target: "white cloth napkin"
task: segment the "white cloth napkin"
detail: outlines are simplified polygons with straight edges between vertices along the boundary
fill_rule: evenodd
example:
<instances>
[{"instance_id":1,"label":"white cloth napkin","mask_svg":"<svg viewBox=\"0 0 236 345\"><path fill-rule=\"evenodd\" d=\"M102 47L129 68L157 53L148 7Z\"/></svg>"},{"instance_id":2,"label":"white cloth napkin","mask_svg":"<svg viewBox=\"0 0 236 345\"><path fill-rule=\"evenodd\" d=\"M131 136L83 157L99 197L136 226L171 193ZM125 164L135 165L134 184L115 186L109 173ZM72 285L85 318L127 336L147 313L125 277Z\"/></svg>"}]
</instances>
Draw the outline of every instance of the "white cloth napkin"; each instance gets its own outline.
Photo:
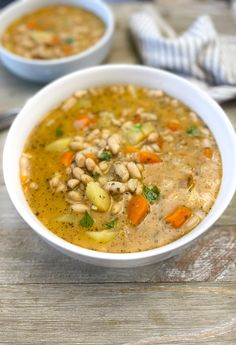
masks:
<instances>
[{"instance_id":1,"label":"white cloth napkin","mask_svg":"<svg viewBox=\"0 0 236 345\"><path fill-rule=\"evenodd\" d=\"M138 12L131 15L130 20L130 29L139 53L144 64L150 66L166 69L186 77L203 88L212 97L219 102L222 102L231 99L236 98L236 36L218 35L210 17L204 15L198 18L182 35L178 36L165 20L159 14L155 14L148 12Z\"/></svg>"}]
</instances>

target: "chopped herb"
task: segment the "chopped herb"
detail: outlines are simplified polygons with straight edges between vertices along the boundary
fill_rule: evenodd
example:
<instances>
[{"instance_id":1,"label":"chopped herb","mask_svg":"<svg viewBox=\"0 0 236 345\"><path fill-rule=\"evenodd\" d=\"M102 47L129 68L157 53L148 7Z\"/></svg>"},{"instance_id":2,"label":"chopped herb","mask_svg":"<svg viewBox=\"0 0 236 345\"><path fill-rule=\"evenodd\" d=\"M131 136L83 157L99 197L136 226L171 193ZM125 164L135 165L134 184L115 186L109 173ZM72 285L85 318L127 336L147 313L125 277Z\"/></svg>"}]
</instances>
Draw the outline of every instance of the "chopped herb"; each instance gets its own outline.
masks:
<instances>
[{"instance_id":1,"label":"chopped herb","mask_svg":"<svg viewBox=\"0 0 236 345\"><path fill-rule=\"evenodd\" d=\"M111 220L111 221L106 223L105 226L107 229L110 229L114 227L117 222L117 219L115 219Z\"/></svg>"},{"instance_id":2,"label":"chopped herb","mask_svg":"<svg viewBox=\"0 0 236 345\"><path fill-rule=\"evenodd\" d=\"M75 41L76 40L72 37L66 37L63 41L65 42L63 43L69 44L73 44Z\"/></svg>"},{"instance_id":3,"label":"chopped herb","mask_svg":"<svg viewBox=\"0 0 236 345\"><path fill-rule=\"evenodd\" d=\"M93 174L93 176L96 182L98 180L101 175L100 173L96 172Z\"/></svg>"},{"instance_id":4,"label":"chopped herb","mask_svg":"<svg viewBox=\"0 0 236 345\"><path fill-rule=\"evenodd\" d=\"M63 136L64 132L62 128L61 127L57 127L59 128L56 128L55 133L56 137L58 138Z\"/></svg>"},{"instance_id":5,"label":"chopped herb","mask_svg":"<svg viewBox=\"0 0 236 345\"><path fill-rule=\"evenodd\" d=\"M149 202L151 204L153 204L158 198L160 194L160 191L157 186L152 186L154 187L150 188L146 186L144 186L143 189L143 193L145 197Z\"/></svg>"},{"instance_id":6,"label":"chopped herb","mask_svg":"<svg viewBox=\"0 0 236 345\"><path fill-rule=\"evenodd\" d=\"M87 211L86 211L83 217L81 218L80 223L81 226L87 228L91 227L94 223L94 220L93 219Z\"/></svg>"},{"instance_id":7,"label":"chopped herb","mask_svg":"<svg viewBox=\"0 0 236 345\"><path fill-rule=\"evenodd\" d=\"M100 154L99 159L103 161L107 161L111 159L112 157L111 153L108 151L104 151Z\"/></svg>"},{"instance_id":8,"label":"chopped herb","mask_svg":"<svg viewBox=\"0 0 236 345\"><path fill-rule=\"evenodd\" d=\"M140 132L140 131L142 128L142 124L138 123L136 124L134 124L131 128L132 131L136 132Z\"/></svg>"},{"instance_id":9,"label":"chopped herb","mask_svg":"<svg viewBox=\"0 0 236 345\"><path fill-rule=\"evenodd\" d=\"M186 131L186 133L190 135L191 136L198 136L199 134L199 130L196 126L193 126L189 127Z\"/></svg>"}]
</instances>

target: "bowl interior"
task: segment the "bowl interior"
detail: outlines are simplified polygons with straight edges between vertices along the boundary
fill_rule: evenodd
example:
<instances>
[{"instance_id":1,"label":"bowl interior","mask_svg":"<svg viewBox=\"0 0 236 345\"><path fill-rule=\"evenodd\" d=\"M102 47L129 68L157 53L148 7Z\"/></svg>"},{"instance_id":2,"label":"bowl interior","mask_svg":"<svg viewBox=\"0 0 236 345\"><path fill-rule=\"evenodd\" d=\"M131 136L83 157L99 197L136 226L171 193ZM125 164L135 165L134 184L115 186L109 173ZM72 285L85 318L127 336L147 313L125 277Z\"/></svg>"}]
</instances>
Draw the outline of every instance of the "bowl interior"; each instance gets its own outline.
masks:
<instances>
[{"instance_id":1,"label":"bowl interior","mask_svg":"<svg viewBox=\"0 0 236 345\"><path fill-rule=\"evenodd\" d=\"M24 107L15 120L9 132L4 149L3 165L5 182L10 196L17 210L30 226L51 243L70 252L96 258L103 258L111 260L130 260L148 257L170 252L187 244L206 231L220 216L228 205L236 189L236 144L235 133L229 120L221 108L202 91L185 80L167 72L146 67L122 65L104 66L91 68L68 75L48 85L35 95ZM178 240L160 248L138 253L118 254L97 252L70 244L59 238L43 226L32 213L26 201L22 191L19 176L19 159L28 135L42 116L78 89L84 89L97 86L114 84L115 83L130 83L152 88L159 88L183 102L199 115L208 126L213 133L219 147L222 156L223 172L221 187L216 201L212 209L205 219L192 231Z\"/></svg>"}]
</instances>

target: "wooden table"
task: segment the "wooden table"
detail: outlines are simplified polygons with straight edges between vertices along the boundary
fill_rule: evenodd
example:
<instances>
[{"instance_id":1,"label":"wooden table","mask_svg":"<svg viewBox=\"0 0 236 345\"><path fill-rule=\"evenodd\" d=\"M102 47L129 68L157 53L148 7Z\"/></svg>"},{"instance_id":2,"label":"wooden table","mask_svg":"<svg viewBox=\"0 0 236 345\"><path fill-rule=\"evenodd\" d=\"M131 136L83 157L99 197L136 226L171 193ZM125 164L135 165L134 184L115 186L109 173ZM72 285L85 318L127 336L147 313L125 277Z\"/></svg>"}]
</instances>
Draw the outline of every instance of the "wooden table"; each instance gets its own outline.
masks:
<instances>
[{"instance_id":1,"label":"wooden table","mask_svg":"<svg viewBox=\"0 0 236 345\"><path fill-rule=\"evenodd\" d=\"M43 242L39 238L18 215L10 201L5 188L1 171L0 181L0 344L22 345L31 344L67 345L84 344L118 345L189 344L225 344L232 345L236 343L236 202L235 198L224 214L209 232L196 243L180 255L158 264L142 268L130 269L110 269L94 267L64 256ZM235 33L236 24L234 16L222 2L203 1L179 1L158 1L159 10L180 32L199 14L204 12L212 14L218 29L224 32ZM114 6L117 23L113 49L107 62L136 63L138 61L127 33L127 18L132 11L148 5L128 4ZM21 81L0 67L0 108L8 108L20 105L41 86ZM225 110L232 122L236 125L236 101L224 105ZM6 133L0 133L0 144L2 149ZM180 8L176 3L183 3Z\"/></svg>"}]
</instances>

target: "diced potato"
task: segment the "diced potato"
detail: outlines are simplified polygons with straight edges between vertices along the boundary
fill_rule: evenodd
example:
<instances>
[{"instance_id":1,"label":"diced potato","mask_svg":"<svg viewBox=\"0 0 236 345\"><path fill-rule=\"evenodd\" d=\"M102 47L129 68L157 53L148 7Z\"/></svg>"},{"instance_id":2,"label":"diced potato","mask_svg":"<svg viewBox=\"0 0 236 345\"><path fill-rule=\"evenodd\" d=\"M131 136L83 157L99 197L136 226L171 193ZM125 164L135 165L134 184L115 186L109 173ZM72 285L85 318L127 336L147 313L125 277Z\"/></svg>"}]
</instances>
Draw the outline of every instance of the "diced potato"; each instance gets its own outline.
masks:
<instances>
[{"instance_id":1,"label":"diced potato","mask_svg":"<svg viewBox=\"0 0 236 345\"><path fill-rule=\"evenodd\" d=\"M102 231L86 231L86 235L94 240L98 242L105 243L110 241L114 239L117 234L117 232L109 230L104 230Z\"/></svg>"},{"instance_id":2,"label":"diced potato","mask_svg":"<svg viewBox=\"0 0 236 345\"><path fill-rule=\"evenodd\" d=\"M79 223L79 220L77 216L72 214L65 214L61 216L60 216L55 219L55 221L62 223L66 223L77 224Z\"/></svg>"},{"instance_id":3,"label":"diced potato","mask_svg":"<svg viewBox=\"0 0 236 345\"><path fill-rule=\"evenodd\" d=\"M85 193L88 199L97 207L99 211L104 212L105 212L109 209L111 201L110 196L107 191L100 187L99 183L95 182L89 182L86 187L86 191Z\"/></svg>"},{"instance_id":4,"label":"diced potato","mask_svg":"<svg viewBox=\"0 0 236 345\"><path fill-rule=\"evenodd\" d=\"M125 130L126 133L125 133L128 140L130 144L135 145L139 143L145 139L149 134L155 131L155 128L153 124L148 122L141 125L137 124L129 127L126 129Z\"/></svg>"},{"instance_id":5,"label":"diced potato","mask_svg":"<svg viewBox=\"0 0 236 345\"><path fill-rule=\"evenodd\" d=\"M103 127L109 127L111 124L113 117L114 119L114 114L111 112L106 111L104 112L99 113L99 125L101 125Z\"/></svg>"},{"instance_id":6,"label":"diced potato","mask_svg":"<svg viewBox=\"0 0 236 345\"><path fill-rule=\"evenodd\" d=\"M71 138L62 138L57 140L56 140L47 145L45 148L48 151L64 152L68 150L69 146L70 141L71 143Z\"/></svg>"},{"instance_id":7,"label":"diced potato","mask_svg":"<svg viewBox=\"0 0 236 345\"><path fill-rule=\"evenodd\" d=\"M155 127L152 123L148 122L146 123L144 123L142 127L142 131L145 137L146 137L150 134L155 131Z\"/></svg>"},{"instance_id":8,"label":"diced potato","mask_svg":"<svg viewBox=\"0 0 236 345\"><path fill-rule=\"evenodd\" d=\"M126 135L128 140L130 144L135 145L142 141L144 138L143 132L140 130L134 130L133 126L129 128L128 128L126 132Z\"/></svg>"},{"instance_id":9,"label":"diced potato","mask_svg":"<svg viewBox=\"0 0 236 345\"><path fill-rule=\"evenodd\" d=\"M128 91L133 98L137 98L137 87L131 84L129 85L128 86Z\"/></svg>"},{"instance_id":10,"label":"diced potato","mask_svg":"<svg viewBox=\"0 0 236 345\"><path fill-rule=\"evenodd\" d=\"M30 34L32 39L37 42L42 43L46 43L50 44L53 38L53 35L55 35L51 32L43 31L39 31L35 30Z\"/></svg>"}]
</instances>

